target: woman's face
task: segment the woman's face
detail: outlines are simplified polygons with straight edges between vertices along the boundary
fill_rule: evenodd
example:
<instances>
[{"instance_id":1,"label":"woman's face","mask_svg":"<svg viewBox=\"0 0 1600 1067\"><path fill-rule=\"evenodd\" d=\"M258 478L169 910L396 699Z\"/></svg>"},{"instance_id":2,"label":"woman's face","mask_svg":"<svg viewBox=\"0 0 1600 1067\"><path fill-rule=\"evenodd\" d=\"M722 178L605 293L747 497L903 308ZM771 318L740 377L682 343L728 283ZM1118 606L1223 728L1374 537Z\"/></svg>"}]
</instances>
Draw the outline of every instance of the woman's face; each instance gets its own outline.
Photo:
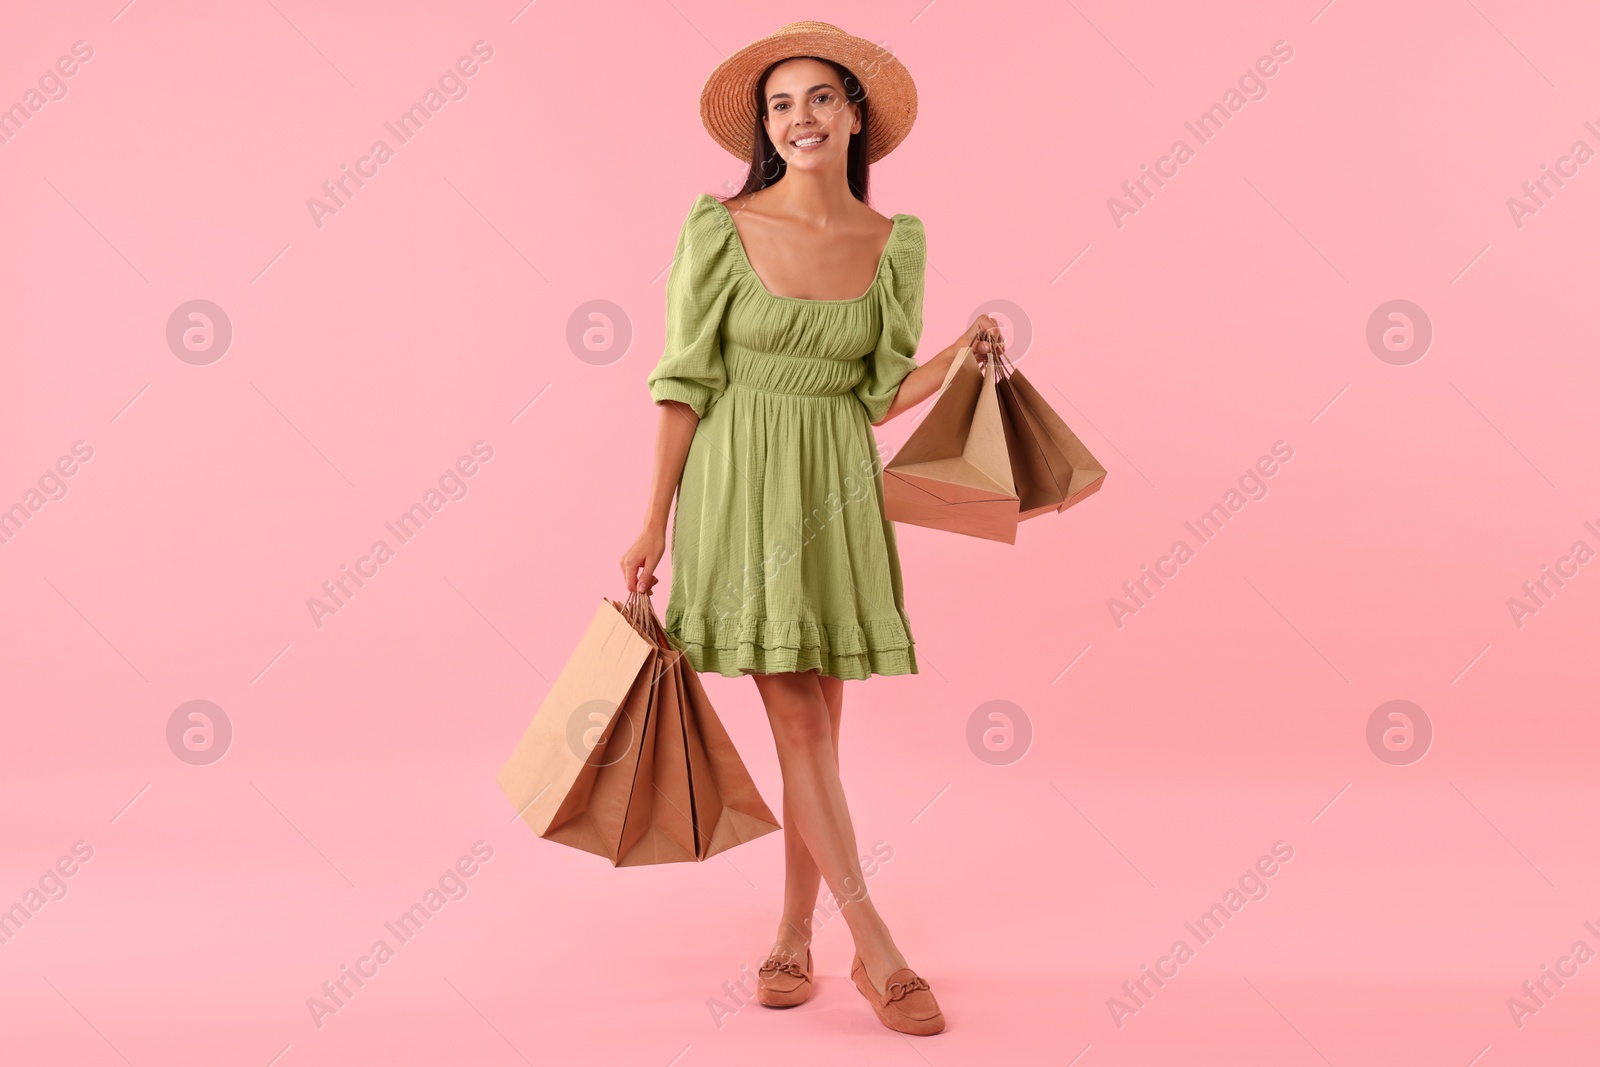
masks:
<instances>
[{"instance_id":1,"label":"woman's face","mask_svg":"<svg viewBox=\"0 0 1600 1067\"><path fill-rule=\"evenodd\" d=\"M861 129L858 108L846 100L846 91L833 67L808 57L781 62L768 76L765 89L767 115L764 121L767 134L788 167L823 169L836 166L843 170L847 161L850 137Z\"/></svg>"}]
</instances>

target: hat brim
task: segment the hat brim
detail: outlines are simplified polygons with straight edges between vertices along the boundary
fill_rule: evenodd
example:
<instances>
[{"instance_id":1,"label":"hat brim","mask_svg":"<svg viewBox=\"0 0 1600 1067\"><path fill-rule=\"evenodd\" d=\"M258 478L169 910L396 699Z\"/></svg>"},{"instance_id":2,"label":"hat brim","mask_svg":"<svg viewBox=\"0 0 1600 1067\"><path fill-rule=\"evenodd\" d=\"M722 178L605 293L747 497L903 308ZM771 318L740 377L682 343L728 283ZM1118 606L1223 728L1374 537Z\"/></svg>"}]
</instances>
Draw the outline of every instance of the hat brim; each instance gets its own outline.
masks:
<instances>
[{"instance_id":1,"label":"hat brim","mask_svg":"<svg viewBox=\"0 0 1600 1067\"><path fill-rule=\"evenodd\" d=\"M777 61L804 56L818 56L841 64L863 84L871 111L867 162L877 162L900 144L910 132L917 114L917 90L908 70L893 53L874 43L832 29L783 31L743 47L719 64L706 79L701 94L700 108L703 125L718 144L741 161L751 162L756 103L754 93L761 74Z\"/></svg>"}]
</instances>

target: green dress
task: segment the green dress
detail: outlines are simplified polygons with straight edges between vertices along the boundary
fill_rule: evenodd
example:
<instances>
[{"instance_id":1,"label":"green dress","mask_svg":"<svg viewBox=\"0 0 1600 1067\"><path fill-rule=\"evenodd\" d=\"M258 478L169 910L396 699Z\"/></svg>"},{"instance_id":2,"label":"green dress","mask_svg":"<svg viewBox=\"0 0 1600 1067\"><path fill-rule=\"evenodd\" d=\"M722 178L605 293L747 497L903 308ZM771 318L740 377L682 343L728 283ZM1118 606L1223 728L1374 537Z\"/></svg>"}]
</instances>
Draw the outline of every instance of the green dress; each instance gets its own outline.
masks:
<instances>
[{"instance_id":1,"label":"green dress","mask_svg":"<svg viewBox=\"0 0 1600 1067\"><path fill-rule=\"evenodd\" d=\"M731 677L812 670L843 679L918 673L893 526L884 516L882 468L871 424L884 417L904 377L917 366L926 261L924 226L915 215L897 214L873 284L854 299L816 300L776 296L766 289L750 265L727 207L709 194L700 195L683 223L667 284L665 350L647 380L652 399L686 402L700 417L679 483L671 541L672 574L663 628L696 670Z\"/></svg>"}]
</instances>

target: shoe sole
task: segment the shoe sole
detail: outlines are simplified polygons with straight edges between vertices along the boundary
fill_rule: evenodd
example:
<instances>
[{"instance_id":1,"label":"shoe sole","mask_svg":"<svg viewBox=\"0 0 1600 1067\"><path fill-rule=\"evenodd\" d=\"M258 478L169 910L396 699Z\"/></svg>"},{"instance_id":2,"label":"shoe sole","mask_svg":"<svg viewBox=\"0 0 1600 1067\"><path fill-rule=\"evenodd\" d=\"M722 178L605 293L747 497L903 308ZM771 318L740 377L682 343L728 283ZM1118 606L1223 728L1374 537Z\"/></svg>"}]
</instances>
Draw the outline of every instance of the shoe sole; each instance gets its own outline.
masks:
<instances>
[{"instance_id":1,"label":"shoe sole","mask_svg":"<svg viewBox=\"0 0 1600 1067\"><path fill-rule=\"evenodd\" d=\"M810 994L795 1000L771 1001L765 998L765 994L758 993L757 1002L765 1007L777 1009L783 1009L798 1006L810 998Z\"/></svg>"}]
</instances>

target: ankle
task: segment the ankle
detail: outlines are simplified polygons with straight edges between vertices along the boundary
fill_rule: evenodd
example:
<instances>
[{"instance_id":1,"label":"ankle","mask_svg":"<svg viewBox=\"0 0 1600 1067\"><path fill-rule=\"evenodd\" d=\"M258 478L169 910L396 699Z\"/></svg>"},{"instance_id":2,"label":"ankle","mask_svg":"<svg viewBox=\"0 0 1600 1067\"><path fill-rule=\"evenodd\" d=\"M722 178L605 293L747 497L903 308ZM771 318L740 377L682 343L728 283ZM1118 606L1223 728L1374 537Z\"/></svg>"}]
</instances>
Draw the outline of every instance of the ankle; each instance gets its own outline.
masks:
<instances>
[{"instance_id":1,"label":"ankle","mask_svg":"<svg viewBox=\"0 0 1600 1067\"><path fill-rule=\"evenodd\" d=\"M792 936L786 937L781 935L774 940L769 955L776 956L780 958L792 957L798 962L803 963L806 954L810 947L810 938L802 939Z\"/></svg>"},{"instance_id":2,"label":"ankle","mask_svg":"<svg viewBox=\"0 0 1600 1067\"><path fill-rule=\"evenodd\" d=\"M780 921L774 944L792 946L802 950L812 942L812 933L809 927L809 923L798 923L788 920Z\"/></svg>"},{"instance_id":3,"label":"ankle","mask_svg":"<svg viewBox=\"0 0 1600 1067\"><path fill-rule=\"evenodd\" d=\"M888 943L892 940L887 925L870 900L848 903L841 911L854 943L859 946L870 946Z\"/></svg>"},{"instance_id":4,"label":"ankle","mask_svg":"<svg viewBox=\"0 0 1600 1067\"><path fill-rule=\"evenodd\" d=\"M886 927L867 936L857 937L855 941L856 955L866 964L870 965L873 974L880 978L903 964L905 959Z\"/></svg>"}]
</instances>

